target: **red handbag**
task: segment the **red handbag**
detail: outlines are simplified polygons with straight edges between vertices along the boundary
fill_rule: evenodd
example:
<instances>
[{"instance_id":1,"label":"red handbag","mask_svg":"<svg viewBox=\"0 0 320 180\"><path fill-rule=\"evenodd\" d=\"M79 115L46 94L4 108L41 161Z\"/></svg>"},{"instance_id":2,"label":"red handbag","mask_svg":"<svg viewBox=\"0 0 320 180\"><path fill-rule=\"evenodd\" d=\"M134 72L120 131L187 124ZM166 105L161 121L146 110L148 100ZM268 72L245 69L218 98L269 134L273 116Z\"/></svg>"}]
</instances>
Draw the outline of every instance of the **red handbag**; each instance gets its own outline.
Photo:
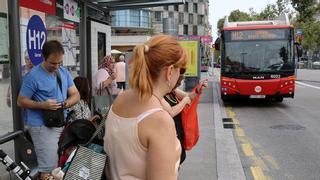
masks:
<instances>
[{"instance_id":1,"label":"red handbag","mask_svg":"<svg viewBox=\"0 0 320 180\"><path fill-rule=\"evenodd\" d=\"M184 132L184 140L183 145L184 149L189 150L190 150L195 146L198 141L199 137L199 128L198 123L197 108L201 92L198 92L196 95L195 99L193 100L189 106L187 104L184 108L181 113L182 119L182 124ZM202 84L198 84L192 91L192 92L196 92L196 89Z\"/></svg>"}]
</instances>

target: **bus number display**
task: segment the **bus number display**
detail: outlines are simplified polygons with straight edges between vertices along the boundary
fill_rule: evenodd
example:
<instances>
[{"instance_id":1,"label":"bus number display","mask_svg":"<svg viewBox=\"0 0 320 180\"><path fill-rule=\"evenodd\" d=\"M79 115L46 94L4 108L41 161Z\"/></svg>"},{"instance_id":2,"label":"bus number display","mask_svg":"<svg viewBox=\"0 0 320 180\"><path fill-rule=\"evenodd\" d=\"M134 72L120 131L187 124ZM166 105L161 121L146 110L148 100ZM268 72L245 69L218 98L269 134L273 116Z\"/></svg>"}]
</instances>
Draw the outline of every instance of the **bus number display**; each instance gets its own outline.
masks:
<instances>
[{"instance_id":1,"label":"bus number display","mask_svg":"<svg viewBox=\"0 0 320 180\"><path fill-rule=\"evenodd\" d=\"M278 29L279 30L250 30L236 31L232 31L230 32L231 38L232 41L243 40L258 40L279 39L283 39L285 36L285 32L283 29L282 31Z\"/></svg>"}]
</instances>

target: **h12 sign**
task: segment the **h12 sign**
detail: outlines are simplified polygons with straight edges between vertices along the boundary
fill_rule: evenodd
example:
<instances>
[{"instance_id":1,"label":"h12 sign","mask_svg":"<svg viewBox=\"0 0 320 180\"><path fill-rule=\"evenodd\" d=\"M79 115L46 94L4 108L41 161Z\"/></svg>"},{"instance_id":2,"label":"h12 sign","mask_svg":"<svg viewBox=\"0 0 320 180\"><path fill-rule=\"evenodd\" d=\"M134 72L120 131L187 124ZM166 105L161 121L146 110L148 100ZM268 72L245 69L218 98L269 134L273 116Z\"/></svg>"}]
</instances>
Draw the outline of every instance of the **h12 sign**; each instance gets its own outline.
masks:
<instances>
[{"instance_id":1,"label":"h12 sign","mask_svg":"<svg viewBox=\"0 0 320 180\"><path fill-rule=\"evenodd\" d=\"M35 15L31 17L28 23L27 28L26 37L27 49L30 59L33 64L33 65L37 65L42 62L43 58L42 57L42 48L47 39L47 35L45 26L42 20L39 16Z\"/></svg>"}]
</instances>

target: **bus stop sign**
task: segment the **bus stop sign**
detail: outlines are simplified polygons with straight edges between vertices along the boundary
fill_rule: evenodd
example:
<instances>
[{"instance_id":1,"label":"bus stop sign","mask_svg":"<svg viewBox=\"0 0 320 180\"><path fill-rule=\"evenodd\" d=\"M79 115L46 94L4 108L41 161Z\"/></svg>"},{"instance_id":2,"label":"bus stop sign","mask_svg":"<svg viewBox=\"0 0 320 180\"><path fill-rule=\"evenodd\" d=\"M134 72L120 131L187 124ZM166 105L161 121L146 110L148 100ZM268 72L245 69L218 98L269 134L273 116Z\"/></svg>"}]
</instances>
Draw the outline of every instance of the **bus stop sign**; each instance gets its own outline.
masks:
<instances>
[{"instance_id":1,"label":"bus stop sign","mask_svg":"<svg viewBox=\"0 0 320 180\"><path fill-rule=\"evenodd\" d=\"M302 29L297 29L297 35L300 36L302 35Z\"/></svg>"},{"instance_id":2,"label":"bus stop sign","mask_svg":"<svg viewBox=\"0 0 320 180\"><path fill-rule=\"evenodd\" d=\"M30 18L30 19L27 26L26 37L27 48L28 54L33 65L37 65L42 62L42 48L47 39L47 35L45 26L42 20L39 16L35 15Z\"/></svg>"}]
</instances>

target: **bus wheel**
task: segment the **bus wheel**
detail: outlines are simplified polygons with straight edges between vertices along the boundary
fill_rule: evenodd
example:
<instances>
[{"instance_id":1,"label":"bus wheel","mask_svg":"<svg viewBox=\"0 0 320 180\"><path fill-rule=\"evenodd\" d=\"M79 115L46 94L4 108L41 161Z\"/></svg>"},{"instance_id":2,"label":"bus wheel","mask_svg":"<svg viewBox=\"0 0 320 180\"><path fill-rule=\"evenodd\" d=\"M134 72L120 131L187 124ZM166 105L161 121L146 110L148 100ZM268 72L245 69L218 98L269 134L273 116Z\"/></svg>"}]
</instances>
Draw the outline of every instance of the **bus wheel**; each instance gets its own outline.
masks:
<instances>
[{"instance_id":1,"label":"bus wheel","mask_svg":"<svg viewBox=\"0 0 320 180\"><path fill-rule=\"evenodd\" d=\"M283 97L276 97L275 100L275 102L283 102Z\"/></svg>"}]
</instances>

